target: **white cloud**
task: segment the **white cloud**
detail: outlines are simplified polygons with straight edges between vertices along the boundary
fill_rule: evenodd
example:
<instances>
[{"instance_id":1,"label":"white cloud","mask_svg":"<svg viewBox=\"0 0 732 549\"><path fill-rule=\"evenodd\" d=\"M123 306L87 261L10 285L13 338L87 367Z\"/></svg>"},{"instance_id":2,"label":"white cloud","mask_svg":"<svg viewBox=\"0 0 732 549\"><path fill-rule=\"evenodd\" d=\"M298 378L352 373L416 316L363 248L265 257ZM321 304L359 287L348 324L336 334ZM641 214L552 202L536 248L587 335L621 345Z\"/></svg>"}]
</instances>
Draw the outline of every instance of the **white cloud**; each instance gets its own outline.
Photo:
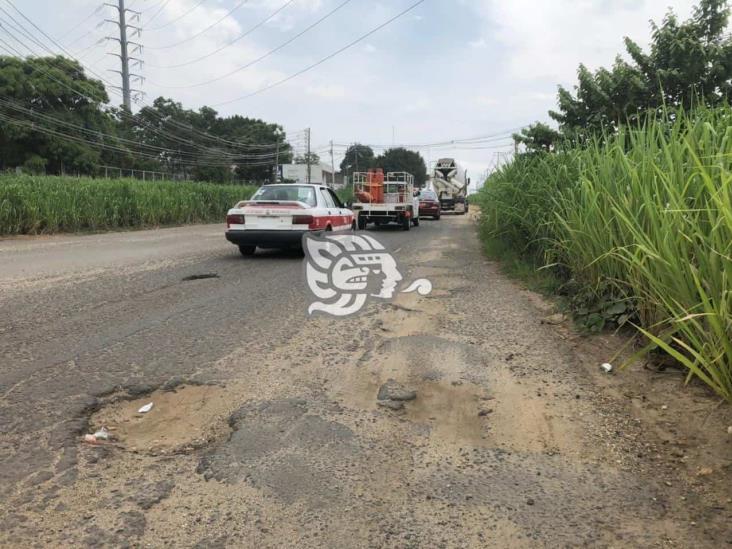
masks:
<instances>
[{"instance_id":1,"label":"white cloud","mask_svg":"<svg viewBox=\"0 0 732 549\"><path fill-rule=\"evenodd\" d=\"M496 98L484 95L479 95L474 98L476 104L483 107L491 107L499 104L499 102Z\"/></svg>"},{"instance_id":2,"label":"white cloud","mask_svg":"<svg viewBox=\"0 0 732 549\"><path fill-rule=\"evenodd\" d=\"M314 143L330 141L392 144L392 126L398 142L413 143L435 142L500 132L539 120L547 121L547 110L555 107L557 85L573 86L580 61L592 68L611 64L615 55L623 51L623 34L646 44L650 35L648 19L661 20L669 3L685 19L695 0L458 0L425 2L420 9L309 72L257 96L216 108L224 115L241 114L279 123L291 131L312 126ZM251 0L211 30L191 40L185 40L215 22L241 0L208 0L190 14L158 31L143 33L147 102L160 95L171 97L192 109L227 101L297 72L396 14L400 9L397 2L353 2L294 43L250 68L206 86L183 89L160 88L152 83L184 86L219 77L268 52L339 4L343 0L296 0L270 22L244 39L201 62L172 70L152 67L184 62L211 52L283 6L286 0ZM96 9L100 0L68 0L65 10L49 10L45 0L23 0L21 8L52 35L61 35ZM118 76L105 71L120 66L118 59L103 54L119 47L113 42L94 48L93 41L116 30L110 25L77 42L72 50L88 49L84 59L109 81L118 84ZM475 175L492 163L496 149L423 149L425 159L454 155ZM176 0L167 6L151 26L164 25L201 0ZM101 13L63 39L64 44L90 30L103 18ZM137 0L132 7L142 9L155 5L157 0ZM180 41L184 43L172 49L153 49Z\"/></svg>"},{"instance_id":3,"label":"white cloud","mask_svg":"<svg viewBox=\"0 0 732 549\"><path fill-rule=\"evenodd\" d=\"M506 61L513 77L520 79L550 78L562 83L573 81L580 61L593 68L612 63L616 55L624 51L623 36L629 36L642 44L647 44L650 34L649 19L660 21L671 3L681 17L687 17L697 0L613 0L558 0L538 2L534 0L482 0L479 5L487 27L493 28L495 37L505 48Z\"/></svg>"},{"instance_id":4,"label":"white cloud","mask_svg":"<svg viewBox=\"0 0 732 549\"><path fill-rule=\"evenodd\" d=\"M341 85L310 85L305 88L306 93L315 96L328 99L342 99L347 97L347 92L345 87Z\"/></svg>"},{"instance_id":5,"label":"white cloud","mask_svg":"<svg viewBox=\"0 0 732 549\"><path fill-rule=\"evenodd\" d=\"M481 37L482 38L476 39L478 40L471 41L467 44L472 48L477 49L482 49L486 48L488 44L487 43L485 39Z\"/></svg>"}]
</instances>

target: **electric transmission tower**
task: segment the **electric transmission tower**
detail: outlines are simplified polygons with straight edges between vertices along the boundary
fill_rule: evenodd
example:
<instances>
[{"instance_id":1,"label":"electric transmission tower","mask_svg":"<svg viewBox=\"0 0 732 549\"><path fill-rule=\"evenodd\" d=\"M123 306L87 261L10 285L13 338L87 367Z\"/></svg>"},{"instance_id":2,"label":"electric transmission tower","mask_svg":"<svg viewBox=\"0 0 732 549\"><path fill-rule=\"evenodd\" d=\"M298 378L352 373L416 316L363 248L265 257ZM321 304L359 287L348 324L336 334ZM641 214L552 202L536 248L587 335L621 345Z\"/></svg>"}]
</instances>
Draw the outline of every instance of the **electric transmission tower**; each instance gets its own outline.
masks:
<instances>
[{"instance_id":1,"label":"electric transmission tower","mask_svg":"<svg viewBox=\"0 0 732 549\"><path fill-rule=\"evenodd\" d=\"M125 0L118 0L118 4L104 3L118 11L118 19L104 19L119 26L119 37L107 36L107 40L114 40L120 43L120 53L110 53L120 58L121 64L121 70L111 70L121 75L121 89L123 97L123 106L131 112L131 99L132 93L143 94L141 90L131 88L131 79L142 83L145 77L130 72L130 62L136 63L138 67L142 67L143 61L139 58L129 56L138 52L142 54L142 44L128 40L128 30L131 36L141 36L143 28L127 23L127 17L130 13L130 20L140 22L141 12L125 8Z\"/></svg>"}]
</instances>

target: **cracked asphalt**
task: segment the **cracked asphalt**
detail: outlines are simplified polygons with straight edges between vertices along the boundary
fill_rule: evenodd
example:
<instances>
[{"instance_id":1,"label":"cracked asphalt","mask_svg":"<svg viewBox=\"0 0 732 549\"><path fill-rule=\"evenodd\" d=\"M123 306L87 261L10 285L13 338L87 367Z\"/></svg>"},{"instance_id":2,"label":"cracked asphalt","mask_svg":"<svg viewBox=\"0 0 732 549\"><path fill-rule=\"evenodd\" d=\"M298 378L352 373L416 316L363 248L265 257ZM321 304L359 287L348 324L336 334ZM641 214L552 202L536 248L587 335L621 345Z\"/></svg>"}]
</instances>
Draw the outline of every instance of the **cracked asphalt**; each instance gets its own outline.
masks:
<instances>
[{"instance_id":1,"label":"cracked asphalt","mask_svg":"<svg viewBox=\"0 0 732 549\"><path fill-rule=\"evenodd\" d=\"M435 288L428 297L401 293L393 303L374 303L350 319L307 318L308 297L300 254L268 252L246 259L224 240L222 226L199 226L112 234L0 240L0 546L219 547L527 547L541 546L658 547L717 547L732 543L729 470L722 455L711 478L692 474L691 465L665 459L675 441L663 440L661 419L627 403L626 393L641 383L638 371L608 381L596 368L608 358L599 343L578 339L570 327L541 324L552 306L504 277L481 253L472 216L444 217L438 222L425 221L409 233L388 229L369 232L397 253L406 283L428 277ZM396 411L377 405L378 388L391 379L418 394ZM99 446L82 443L83 435L107 426L116 440ZM148 415L136 412L147 401L155 403ZM714 455L730 451L722 442ZM703 465L706 453L691 456Z\"/></svg>"}]
</instances>

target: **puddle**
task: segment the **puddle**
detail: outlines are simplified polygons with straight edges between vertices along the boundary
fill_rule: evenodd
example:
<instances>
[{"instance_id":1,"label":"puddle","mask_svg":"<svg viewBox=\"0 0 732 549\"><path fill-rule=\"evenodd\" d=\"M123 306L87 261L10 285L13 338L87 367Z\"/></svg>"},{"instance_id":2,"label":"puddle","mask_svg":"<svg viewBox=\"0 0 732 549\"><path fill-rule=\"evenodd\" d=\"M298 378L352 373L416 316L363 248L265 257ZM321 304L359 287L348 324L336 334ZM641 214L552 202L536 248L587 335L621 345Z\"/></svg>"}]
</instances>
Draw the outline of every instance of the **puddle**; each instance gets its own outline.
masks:
<instances>
[{"instance_id":1,"label":"puddle","mask_svg":"<svg viewBox=\"0 0 732 549\"><path fill-rule=\"evenodd\" d=\"M229 433L228 416L231 405L231 397L224 387L211 385L181 385L174 391L158 390L138 399L114 402L102 408L91 417L90 424L94 430L104 426L108 428L118 443L128 451L153 454L174 453L181 453L205 446ZM139 408L151 402L155 405L148 413L138 413Z\"/></svg>"}]
</instances>

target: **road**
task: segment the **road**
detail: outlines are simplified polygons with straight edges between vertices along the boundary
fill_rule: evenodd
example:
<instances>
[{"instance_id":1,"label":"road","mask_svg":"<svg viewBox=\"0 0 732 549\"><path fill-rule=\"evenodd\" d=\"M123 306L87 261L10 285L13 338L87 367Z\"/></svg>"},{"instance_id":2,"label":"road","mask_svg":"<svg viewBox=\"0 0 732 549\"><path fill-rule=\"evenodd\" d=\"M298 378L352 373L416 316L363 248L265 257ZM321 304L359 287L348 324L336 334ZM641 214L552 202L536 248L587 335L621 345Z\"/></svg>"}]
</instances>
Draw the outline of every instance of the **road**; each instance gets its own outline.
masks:
<instances>
[{"instance_id":1,"label":"road","mask_svg":"<svg viewBox=\"0 0 732 549\"><path fill-rule=\"evenodd\" d=\"M221 226L200 226L112 234L0 240L0 546L399 547L648 546L717 547L730 542L730 503L723 490L666 460L665 442L642 410L633 410L621 394L597 373L599 348L577 340L570 327L543 322L552 306L508 280L482 256L473 219L467 216L425 222L409 233L391 229L368 232L396 251L407 281L427 277L435 287L431 295L400 294L393 303L371 303L362 314L350 318L306 317L309 299L300 254L271 252L244 259L223 239ZM378 405L378 389L391 378L418 394L401 411ZM82 443L82 435L109 426L117 441L99 446ZM145 416L136 410L150 401L155 407Z\"/></svg>"}]
</instances>

